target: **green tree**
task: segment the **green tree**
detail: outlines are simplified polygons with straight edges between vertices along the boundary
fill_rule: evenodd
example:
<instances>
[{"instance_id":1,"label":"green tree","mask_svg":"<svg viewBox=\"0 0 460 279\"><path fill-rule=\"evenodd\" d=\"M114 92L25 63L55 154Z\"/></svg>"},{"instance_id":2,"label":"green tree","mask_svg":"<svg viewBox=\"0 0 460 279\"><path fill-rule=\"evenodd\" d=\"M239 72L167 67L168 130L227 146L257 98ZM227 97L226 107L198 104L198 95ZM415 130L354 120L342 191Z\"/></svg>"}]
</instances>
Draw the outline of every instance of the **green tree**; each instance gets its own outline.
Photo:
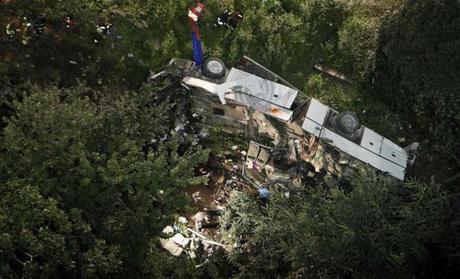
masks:
<instances>
[{"instance_id":1,"label":"green tree","mask_svg":"<svg viewBox=\"0 0 460 279\"><path fill-rule=\"evenodd\" d=\"M339 41L338 45L340 50L341 60L348 60L346 64L342 67L352 74L353 78L362 83L368 84L371 76L375 69L376 56L379 34L379 26L380 20L377 18L355 14L348 17L339 32Z\"/></svg>"},{"instance_id":2,"label":"green tree","mask_svg":"<svg viewBox=\"0 0 460 279\"><path fill-rule=\"evenodd\" d=\"M141 277L150 272L147 259L163 257L154 255L161 252L150 244L157 239L162 227L171 221L174 214L182 211L187 203L186 196L180 192L182 187L202 183L206 178L194 176L194 168L207 160L208 152L199 148L192 149L181 155L177 154L178 144L173 141L142 151L141 147L152 139L163 134L168 113L167 105L150 106L154 95L152 88L146 88L137 93L129 92L95 92L82 86L63 90L53 87L42 87L32 86L24 95L24 99L14 105L14 116L9 119L2 135L0 172L2 217L1 233L2 237L1 264L4 268L5 275L48 277L54 275L64 275L96 277L132 275Z\"/></svg>"},{"instance_id":3,"label":"green tree","mask_svg":"<svg viewBox=\"0 0 460 279\"><path fill-rule=\"evenodd\" d=\"M430 165L431 173L439 167L438 173L447 174L446 167L453 158L452 154L458 154L459 150L460 120L458 112L460 108L460 79L458 73L458 63L460 59L458 50L460 41L459 22L460 7L458 2L445 0L439 1L408 1L399 12L387 17L382 26L377 54L376 70L373 76L374 80L373 92L399 112L411 119L417 130L418 140L422 142L422 149L425 156L424 165Z\"/></svg>"},{"instance_id":4,"label":"green tree","mask_svg":"<svg viewBox=\"0 0 460 279\"><path fill-rule=\"evenodd\" d=\"M376 177L371 174L363 174L352 183L353 189L349 194L339 189L328 192L321 190L308 190L292 193L289 198L275 192L267 204L261 204L242 193L233 194L231 201L225 212L221 226L223 235L237 247L229 256L229 260L238 267L240 277L259 277L263 274L273 278L278 276L297 277L324 277L333 278L344 276L382 278L395 277L408 278L416 272L432 272L433 249L448 249L448 243L445 237L450 235L446 224L449 218L447 198L435 185L427 185L413 181L402 184L392 182Z\"/></svg>"}]
</instances>

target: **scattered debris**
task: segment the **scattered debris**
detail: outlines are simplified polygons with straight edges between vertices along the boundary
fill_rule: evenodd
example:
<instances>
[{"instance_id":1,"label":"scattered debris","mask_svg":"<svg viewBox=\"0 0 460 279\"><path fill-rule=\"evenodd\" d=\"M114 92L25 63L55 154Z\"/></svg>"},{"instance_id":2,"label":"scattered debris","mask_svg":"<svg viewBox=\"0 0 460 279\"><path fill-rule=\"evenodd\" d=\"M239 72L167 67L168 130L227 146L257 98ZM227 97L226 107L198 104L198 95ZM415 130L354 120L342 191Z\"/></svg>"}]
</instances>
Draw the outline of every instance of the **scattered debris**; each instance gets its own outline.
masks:
<instances>
[{"instance_id":1,"label":"scattered debris","mask_svg":"<svg viewBox=\"0 0 460 279\"><path fill-rule=\"evenodd\" d=\"M258 112L254 112L253 115L253 119L257 126L257 130L258 134L262 135L266 135L267 137L271 139L274 144L274 145L278 145L280 143L281 137L279 132L268 118L262 113Z\"/></svg>"},{"instance_id":2,"label":"scattered debris","mask_svg":"<svg viewBox=\"0 0 460 279\"><path fill-rule=\"evenodd\" d=\"M196 258L198 255L205 259L205 263L210 261L212 257L217 250L213 247L217 247L227 249L227 246L211 239L199 232L189 228L182 222L177 223L172 226L167 226L162 230L162 234L166 236L174 236L167 238L160 238L160 246L172 255L177 257L181 255L185 252L192 259ZM178 217L180 219L186 217Z\"/></svg>"},{"instance_id":3,"label":"scattered debris","mask_svg":"<svg viewBox=\"0 0 460 279\"><path fill-rule=\"evenodd\" d=\"M181 216L181 217L178 218L178 222L183 224L187 224L188 222L186 217Z\"/></svg>"},{"instance_id":4,"label":"scattered debris","mask_svg":"<svg viewBox=\"0 0 460 279\"><path fill-rule=\"evenodd\" d=\"M220 242L218 226L220 215L234 190L245 191L255 198L266 200L276 193L280 193L288 200L301 188L317 186L335 188L353 178L358 170L365 165L350 155L327 143L327 139L313 133L308 133L299 121L284 121L284 116L303 120L308 111L298 112L281 109L290 107L297 91L289 84L267 70L263 74L274 78L264 86L271 86L274 82L279 90L270 91L269 102L278 102L277 106L272 106L269 113L264 112L265 108L251 109L250 106L257 106L258 101L246 97L231 99L235 92L228 93L227 104L222 104L220 99L209 98L209 94L186 94L194 86L190 80L179 82L169 87L177 90L174 96L180 96L175 100L174 121L171 125L169 133L152 139L151 143L163 142L177 136L180 146L190 147L202 143L206 148L206 142L214 140L215 132L209 133L211 127L218 127L227 132L241 135L242 141L227 142L221 145L228 149L212 155L208 163L196 169L196 174L209 177L205 184L188 187L184 190L188 197L192 199L195 211L186 213L185 217L179 217L174 225L165 227L163 231L165 238L161 240L161 246L175 256L183 254L199 259L197 267L211 269L215 263L212 259L220 249L230 250L232 246L241 247L245 243L236 243L229 245ZM202 78L200 72L191 61L174 59L165 70L156 74L152 72L150 80L154 82L164 76L170 75L176 78L184 76ZM223 81L214 81L213 86L217 86ZM278 117L273 108L280 109ZM252 139L246 146L245 139ZM233 74L242 74L236 69ZM256 96L264 99L268 96ZM261 79L262 84L267 80ZM235 80L240 80L236 75ZM247 79L252 81L252 76Z\"/></svg>"},{"instance_id":5,"label":"scattered debris","mask_svg":"<svg viewBox=\"0 0 460 279\"><path fill-rule=\"evenodd\" d=\"M189 238L185 238L182 234L178 233L171 238L171 239L173 242L183 247L185 247L190 243L190 239Z\"/></svg>"},{"instance_id":6,"label":"scattered debris","mask_svg":"<svg viewBox=\"0 0 460 279\"><path fill-rule=\"evenodd\" d=\"M160 242L163 248L169 252L172 254L170 255L176 256L176 257L181 255L183 251L183 248L182 248L175 243L174 242L172 239L160 239Z\"/></svg>"},{"instance_id":7,"label":"scattered debris","mask_svg":"<svg viewBox=\"0 0 460 279\"><path fill-rule=\"evenodd\" d=\"M200 192L198 191L194 193L193 192L192 197L195 203L199 201L200 199L201 201Z\"/></svg>"},{"instance_id":8,"label":"scattered debris","mask_svg":"<svg viewBox=\"0 0 460 279\"><path fill-rule=\"evenodd\" d=\"M163 234L169 235L174 233L174 229L173 227L168 225L168 226L165 227L162 231Z\"/></svg>"},{"instance_id":9,"label":"scattered debris","mask_svg":"<svg viewBox=\"0 0 460 279\"><path fill-rule=\"evenodd\" d=\"M203 228L203 224L206 220L207 215L206 214L206 213L201 211L197 213L192 217L192 219L195 223L195 228L198 232L199 231Z\"/></svg>"},{"instance_id":10,"label":"scattered debris","mask_svg":"<svg viewBox=\"0 0 460 279\"><path fill-rule=\"evenodd\" d=\"M218 184L223 184L225 180L225 179L224 175L222 175L218 178L217 183Z\"/></svg>"},{"instance_id":11,"label":"scattered debris","mask_svg":"<svg viewBox=\"0 0 460 279\"><path fill-rule=\"evenodd\" d=\"M189 228L187 228L187 230L197 236L205 242L212 245L216 245L221 247L223 248L227 248L227 246L221 243L219 243L209 239L205 236L200 233Z\"/></svg>"}]
</instances>

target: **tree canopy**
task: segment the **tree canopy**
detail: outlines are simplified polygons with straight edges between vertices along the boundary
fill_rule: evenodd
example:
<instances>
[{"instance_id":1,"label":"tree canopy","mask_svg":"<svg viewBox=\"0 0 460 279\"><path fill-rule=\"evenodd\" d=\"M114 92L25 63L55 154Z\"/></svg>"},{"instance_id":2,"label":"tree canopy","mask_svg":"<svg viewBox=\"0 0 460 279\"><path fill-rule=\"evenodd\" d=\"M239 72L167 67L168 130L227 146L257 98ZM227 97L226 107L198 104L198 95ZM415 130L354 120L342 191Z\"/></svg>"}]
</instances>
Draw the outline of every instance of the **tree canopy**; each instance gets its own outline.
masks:
<instances>
[{"instance_id":1,"label":"tree canopy","mask_svg":"<svg viewBox=\"0 0 460 279\"><path fill-rule=\"evenodd\" d=\"M2 136L1 173L2 242L1 263L4 274L12 272L26 276L50 277L57 274L90 277L103 277L112 274L148 274L150 268L148 262L149 255L155 252L150 243L156 238L164 225L171 221L173 215L185 207L187 199L179 193L182 187L202 183L204 178L195 177L194 168L207 160L207 152L199 148L188 151L182 155L177 154L178 145L173 141L142 152L141 145L163 133L166 110L164 106L149 106L152 96L148 88L135 92L94 92L82 86L62 90L55 87L44 87L32 86L22 99L14 104L14 115L8 120Z\"/></svg>"},{"instance_id":2,"label":"tree canopy","mask_svg":"<svg viewBox=\"0 0 460 279\"><path fill-rule=\"evenodd\" d=\"M334 278L338 276L365 278L387 278L391 277L408 278L415 274L422 276L433 273L439 263L436 258L440 250L453 251L449 241L454 241L450 231L445 228L450 217L447 196L435 186L411 181L401 184L392 182L367 174L362 174L352 182L353 191L349 192L337 189L330 192L318 189L300 191L287 197L281 194L275 194L268 203L261 204L242 192L234 192L231 200L225 211L221 225L221 231L235 247L229 257L230 261L238 267L238 274L243 278L275 278L279 275L285 277Z\"/></svg>"},{"instance_id":3,"label":"tree canopy","mask_svg":"<svg viewBox=\"0 0 460 279\"><path fill-rule=\"evenodd\" d=\"M420 138L424 145L424 152L428 154L431 161L440 154L452 161L452 154L459 154L460 148L457 140L460 135L460 120L458 112L460 108L460 78L457 73L460 57L457 50L460 42L459 21L460 7L458 2L452 1L408 1L407 5L397 14L386 19L381 32L380 45L377 50L376 69L373 75L375 94L378 94L396 110L413 118L412 124L419 130L424 131L425 136Z\"/></svg>"}]
</instances>

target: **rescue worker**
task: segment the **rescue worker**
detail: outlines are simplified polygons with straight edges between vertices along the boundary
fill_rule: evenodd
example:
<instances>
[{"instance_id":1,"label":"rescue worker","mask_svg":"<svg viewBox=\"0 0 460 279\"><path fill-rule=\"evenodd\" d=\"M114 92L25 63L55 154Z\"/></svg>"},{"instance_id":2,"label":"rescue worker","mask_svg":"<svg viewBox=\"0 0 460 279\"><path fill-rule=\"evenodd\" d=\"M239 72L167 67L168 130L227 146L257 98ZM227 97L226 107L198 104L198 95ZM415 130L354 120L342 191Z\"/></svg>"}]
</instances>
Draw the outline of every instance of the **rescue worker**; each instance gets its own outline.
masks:
<instances>
[{"instance_id":1,"label":"rescue worker","mask_svg":"<svg viewBox=\"0 0 460 279\"><path fill-rule=\"evenodd\" d=\"M192 8L188 11L188 19L191 31L192 39L192 48L194 60L196 65L201 66L203 62L204 58L201 42L200 30L198 26L199 20L203 13L206 6L198 0L196 2L196 6Z\"/></svg>"},{"instance_id":2,"label":"rescue worker","mask_svg":"<svg viewBox=\"0 0 460 279\"><path fill-rule=\"evenodd\" d=\"M113 37L115 35L116 31L116 27L114 25L110 24L108 25L107 26L105 33L108 37Z\"/></svg>"},{"instance_id":3,"label":"rescue worker","mask_svg":"<svg viewBox=\"0 0 460 279\"><path fill-rule=\"evenodd\" d=\"M113 25L109 23L110 24L105 24L97 25L97 31L102 34L105 35L109 36L113 34L114 28L114 26Z\"/></svg>"},{"instance_id":4,"label":"rescue worker","mask_svg":"<svg viewBox=\"0 0 460 279\"><path fill-rule=\"evenodd\" d=\"M196 6L191 8L188 13L189 24L190 23L192 25L197 25L199 21L199 19L204 11L205 7L205 5L198 0L196 2Z\"/></svg>"},{"instance_id":5,"label":"rescue worker","mask_svg":"<svg viewBox=\"0 0 460 279\"><path fill-rule=\"evenodd\" d=\"M17 31L19 31L20 30L16 28L14 23L12 22L11 22L6 25L6 33L9 39L12 40L16 37Z\"/></svg>"},{"instance_id":6,"label":"rescue worker","mask_svg":"<svg viewBox=\"0 0 460 279\"><path fill-rule=\"evenodd\" d=\"M22 28L21 32L22 34L22 41L21 39L22 44L27 45L32 38L32 33L34 32L30 29L32 29L32 23L31 23L29 18L27 17L23 17L22 22Z\"/></svg>"},{"instance_id":7,"label":"rescue worker","mask_svg":"<svg viewBox=\"0 0 460 279\"><path fill-rule=\"evenodd\" d=\"M243 13L239 11L236 11L231 15L229 21L228 19L228 24L227 26L234 30L242 20L243 18Z\"/></svg>"},{"instance_id":8,"label":"rescue worker","mask_svg":"<svg viewBox=\"0 0 460 279\"><path fill-rule=\"evenodd\" d=\"M35 34L38 35L39 35L44 32L46 25L46 20L44 16L45 15L42 15L38 17L33 21L33 26Z\"/></svg>"},{"instance_id":9,"label":"rescue worker","mask_svg":"<svg viewBox=\"0 0 460 279\"><path fill-rule=\"evenodd\" d=\"M71 16L70 14L65 17L65 28L68 29L69 29L75 25L76 23L72 16L72 14Z\"/></svg>"},{"instance_id":10,"label":"rescue worker","mask_svg":"<svg viewBox=\"0 0 460 279\"><path fill-rule=\"evenodd\" d=\"M232 13L228 10L230 9L225 9L222 14L218 16L215 26L223 26L228 27L228 23L229 17L230 17Z\"/></svg>"}]
</instances>

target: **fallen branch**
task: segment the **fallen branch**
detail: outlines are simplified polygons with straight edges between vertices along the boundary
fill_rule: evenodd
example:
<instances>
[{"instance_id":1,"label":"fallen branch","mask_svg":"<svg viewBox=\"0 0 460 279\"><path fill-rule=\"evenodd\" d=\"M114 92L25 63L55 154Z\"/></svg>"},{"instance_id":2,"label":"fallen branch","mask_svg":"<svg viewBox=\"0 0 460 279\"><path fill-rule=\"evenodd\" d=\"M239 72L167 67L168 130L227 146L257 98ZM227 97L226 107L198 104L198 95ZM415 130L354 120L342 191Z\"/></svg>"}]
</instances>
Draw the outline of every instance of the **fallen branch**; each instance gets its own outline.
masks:
<instances>
[{"instance_id":1,"label":"fallen branch","mask_svg":"<svg viewBox=\"0 0 460 279\"><path fill-rule=\"evenodd\" d=\"M205 241L211 244L215 245L225 248L227 247L225 245L214 241L207 238L207 237L200 233L189 228L187 228L187 230L200 238Z\"/></svg>"},{"instance_id":2,"label":"fallen branch","mask_svg":"<svg viewBox=\"0 0 460 279\"><path fill-rule=\"evenodd\" d=\"M348 78L343 74L325 65L316 63L318 64L313 64L313 68L332 77L340 80L352 85L354 84L354 81Z\"/></svg>"},{"instance_id":3,"label":"fallen branch","mask_svg":"<svg viewBox=\"0 0 460 279\"><path fill-rule=\"evenodd\" d=\"M197 268L203 267L205 264L209 262L209 259L207 259L202 263L201 264L194 266Z\"/></svg>"}]
</instances>

